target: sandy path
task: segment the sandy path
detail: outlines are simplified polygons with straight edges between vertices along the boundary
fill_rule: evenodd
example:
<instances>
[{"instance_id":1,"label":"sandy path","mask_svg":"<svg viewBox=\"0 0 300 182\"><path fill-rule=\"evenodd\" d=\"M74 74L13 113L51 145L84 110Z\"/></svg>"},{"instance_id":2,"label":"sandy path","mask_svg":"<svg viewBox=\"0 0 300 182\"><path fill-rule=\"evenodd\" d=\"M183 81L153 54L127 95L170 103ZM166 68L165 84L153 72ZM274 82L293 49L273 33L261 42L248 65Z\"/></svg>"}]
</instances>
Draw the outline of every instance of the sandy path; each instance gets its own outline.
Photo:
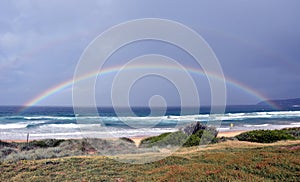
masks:
<instances>
[{"instance_id":1,"label":"sandy path","mask_svg":"<svg viewBox=\"0 0 300 182\"><path fill-rule=\"evenodd\" d=\"M218 137L233 137L238 135L244 132L247 132L243 130L241 131L233 131L219 132L217 136Z\"/></svg>"}]
</instances>

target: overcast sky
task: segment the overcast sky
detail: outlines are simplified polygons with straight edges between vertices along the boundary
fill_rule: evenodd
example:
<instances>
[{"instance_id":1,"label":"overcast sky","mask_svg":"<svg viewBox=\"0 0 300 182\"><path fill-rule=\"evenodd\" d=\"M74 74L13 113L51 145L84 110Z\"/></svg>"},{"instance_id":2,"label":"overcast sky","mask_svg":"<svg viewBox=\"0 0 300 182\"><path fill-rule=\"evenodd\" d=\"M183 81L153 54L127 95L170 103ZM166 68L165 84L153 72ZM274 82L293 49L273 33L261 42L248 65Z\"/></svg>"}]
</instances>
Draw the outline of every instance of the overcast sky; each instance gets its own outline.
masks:
<instances>
[{"instance_id":1,"label":"overcast sky","mask_svg":"<svg viewBox=\"0 0 300 182\"><path fill-rule=\"evenodd\" d=\"M98 35L112 26L127 21L142 18L161 18L177 21L193 29L205 39L213 50L220 61L225 77L234 82L243 84L270 99L295 98L300 96L300 0L271 0L267 1L255 0L244 1L238 0L216 1L201 1L197 0L189 1L163 0L155 1L145 1L101 0L97 1L51 0L37 0L25 1L11 0L0 2L0 105L22 105L50 88L68 80L72 79L77 62L87 45ZM134 43L119 50L111 57L107 67L126 63L125 61L144 54L154 53L168 56L180 61L184 66L193 67L192 58L176 47L160 42L145 41ZM179 105L178 93L173 85L160 78L155 77L142 79L132 88L131 101L134 105L145 105L151 95L167 96L166 100L172 105ZM253 104L262 99L249 93L239 86L227 83L227 99L229 104ZM98 79L97 84L97 104L110 105L110 88L114 73ZM72 105L72 95L71 86L42 100L38 105ZM209 104L209 89L205 86L197 85L204 105ZM193 77L198 84L203 79L194 74Z\"/></svg>"}]
</instances>

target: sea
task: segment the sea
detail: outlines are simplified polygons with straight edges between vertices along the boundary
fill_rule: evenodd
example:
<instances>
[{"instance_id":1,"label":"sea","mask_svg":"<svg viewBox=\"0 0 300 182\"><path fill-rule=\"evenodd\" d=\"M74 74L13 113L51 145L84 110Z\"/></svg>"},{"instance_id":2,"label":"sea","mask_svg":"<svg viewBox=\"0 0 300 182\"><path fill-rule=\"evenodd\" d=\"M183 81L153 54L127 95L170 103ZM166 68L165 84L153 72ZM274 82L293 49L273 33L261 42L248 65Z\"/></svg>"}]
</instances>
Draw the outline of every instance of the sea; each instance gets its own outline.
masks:
<instances>
[{"instance_id":1,"label":"sea","mask_svg":"<svg viewBox=\"0 0 300 182\"><path fill-rule=\"evenodd\" d=\"M185 115L181 114L182 108L178 107L168 107L163 115L159 114L155 115L151 109L146 107L139 107L131 108L134 114L126 114L125 109L121 116L112 108L97 108L98 114L89 114L89 108L85 108L86 114L82 115L74 113L73 107L31 107L26 109L16 106L0 106L0 140L26 140L28 136L30 140L34 140L52 138L58 139L83 138L111 138L128 137L130 138L152 136L167 132L177 131L183 125L198 121L204 124L214 123L218 130L223 132L232 131L270 129L278 129L296 127L300 127L300 106L275 108L258 105L239 105L237 106L227 106L224 114L210 114L210 107L202 107L193 113Z\"/></svg>"}]
</instances>

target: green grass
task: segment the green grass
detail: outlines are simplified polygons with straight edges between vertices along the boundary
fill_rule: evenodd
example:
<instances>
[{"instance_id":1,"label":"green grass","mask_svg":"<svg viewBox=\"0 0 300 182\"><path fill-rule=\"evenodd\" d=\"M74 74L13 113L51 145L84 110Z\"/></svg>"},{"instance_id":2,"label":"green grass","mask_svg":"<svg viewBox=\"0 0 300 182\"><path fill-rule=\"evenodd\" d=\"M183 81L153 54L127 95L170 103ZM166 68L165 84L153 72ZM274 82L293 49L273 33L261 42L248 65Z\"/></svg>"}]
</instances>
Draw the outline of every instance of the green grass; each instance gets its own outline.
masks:
<instances>
[{"instance_id":1,"label":"green grass","mask_svg":"<svg viewBox=\"0 0 300 182\"><path fill-rule=\"evenodd\" d=\"M159 134L161 135L146 138L141 141L140 148L154 147L154 146L158 147L177 146L182 146L187 139L188 139L188 135L187 135L180 131L176 131L178 132L167 133Z\"/></svg>"},{"instance_id":2,"label":"green grass","mask_svg":"<svg viewBox=\"0 0 300 182\"><path fill-rule=\"evenodd\" d=\"M4 162L0 163L0 181L297 181L300 176L300 147L299 143L295 146L277 146L253 148L235 148L204 151L197 151L185 154L176 154L159 161L151 163L139 165L121 163L106 157L73 157L53 159L33 160L23 160L15 162Z\"/></svg>"}]
</instances>

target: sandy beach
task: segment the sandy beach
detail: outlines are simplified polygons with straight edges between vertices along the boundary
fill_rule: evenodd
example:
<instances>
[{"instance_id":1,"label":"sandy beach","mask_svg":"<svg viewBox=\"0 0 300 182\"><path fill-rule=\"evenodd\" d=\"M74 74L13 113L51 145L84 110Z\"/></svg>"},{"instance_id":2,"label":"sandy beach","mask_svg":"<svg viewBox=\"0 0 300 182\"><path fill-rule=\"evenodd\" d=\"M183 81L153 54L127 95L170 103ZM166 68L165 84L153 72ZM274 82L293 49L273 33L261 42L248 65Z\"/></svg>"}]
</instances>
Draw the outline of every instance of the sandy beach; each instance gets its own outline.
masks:
<instances>
[{"instance_id":1,"label":"sandy beach","mask_svg":"<svg viewBox=\"0 0 300 182\"><path fill-rule=\"evenodd\" d=\"M238 131L233 131L219 132L217 136L218 137L233 137L238 135L244 132L246 132L246 130L242 130Z\"/></svg>"}]
</instances>

